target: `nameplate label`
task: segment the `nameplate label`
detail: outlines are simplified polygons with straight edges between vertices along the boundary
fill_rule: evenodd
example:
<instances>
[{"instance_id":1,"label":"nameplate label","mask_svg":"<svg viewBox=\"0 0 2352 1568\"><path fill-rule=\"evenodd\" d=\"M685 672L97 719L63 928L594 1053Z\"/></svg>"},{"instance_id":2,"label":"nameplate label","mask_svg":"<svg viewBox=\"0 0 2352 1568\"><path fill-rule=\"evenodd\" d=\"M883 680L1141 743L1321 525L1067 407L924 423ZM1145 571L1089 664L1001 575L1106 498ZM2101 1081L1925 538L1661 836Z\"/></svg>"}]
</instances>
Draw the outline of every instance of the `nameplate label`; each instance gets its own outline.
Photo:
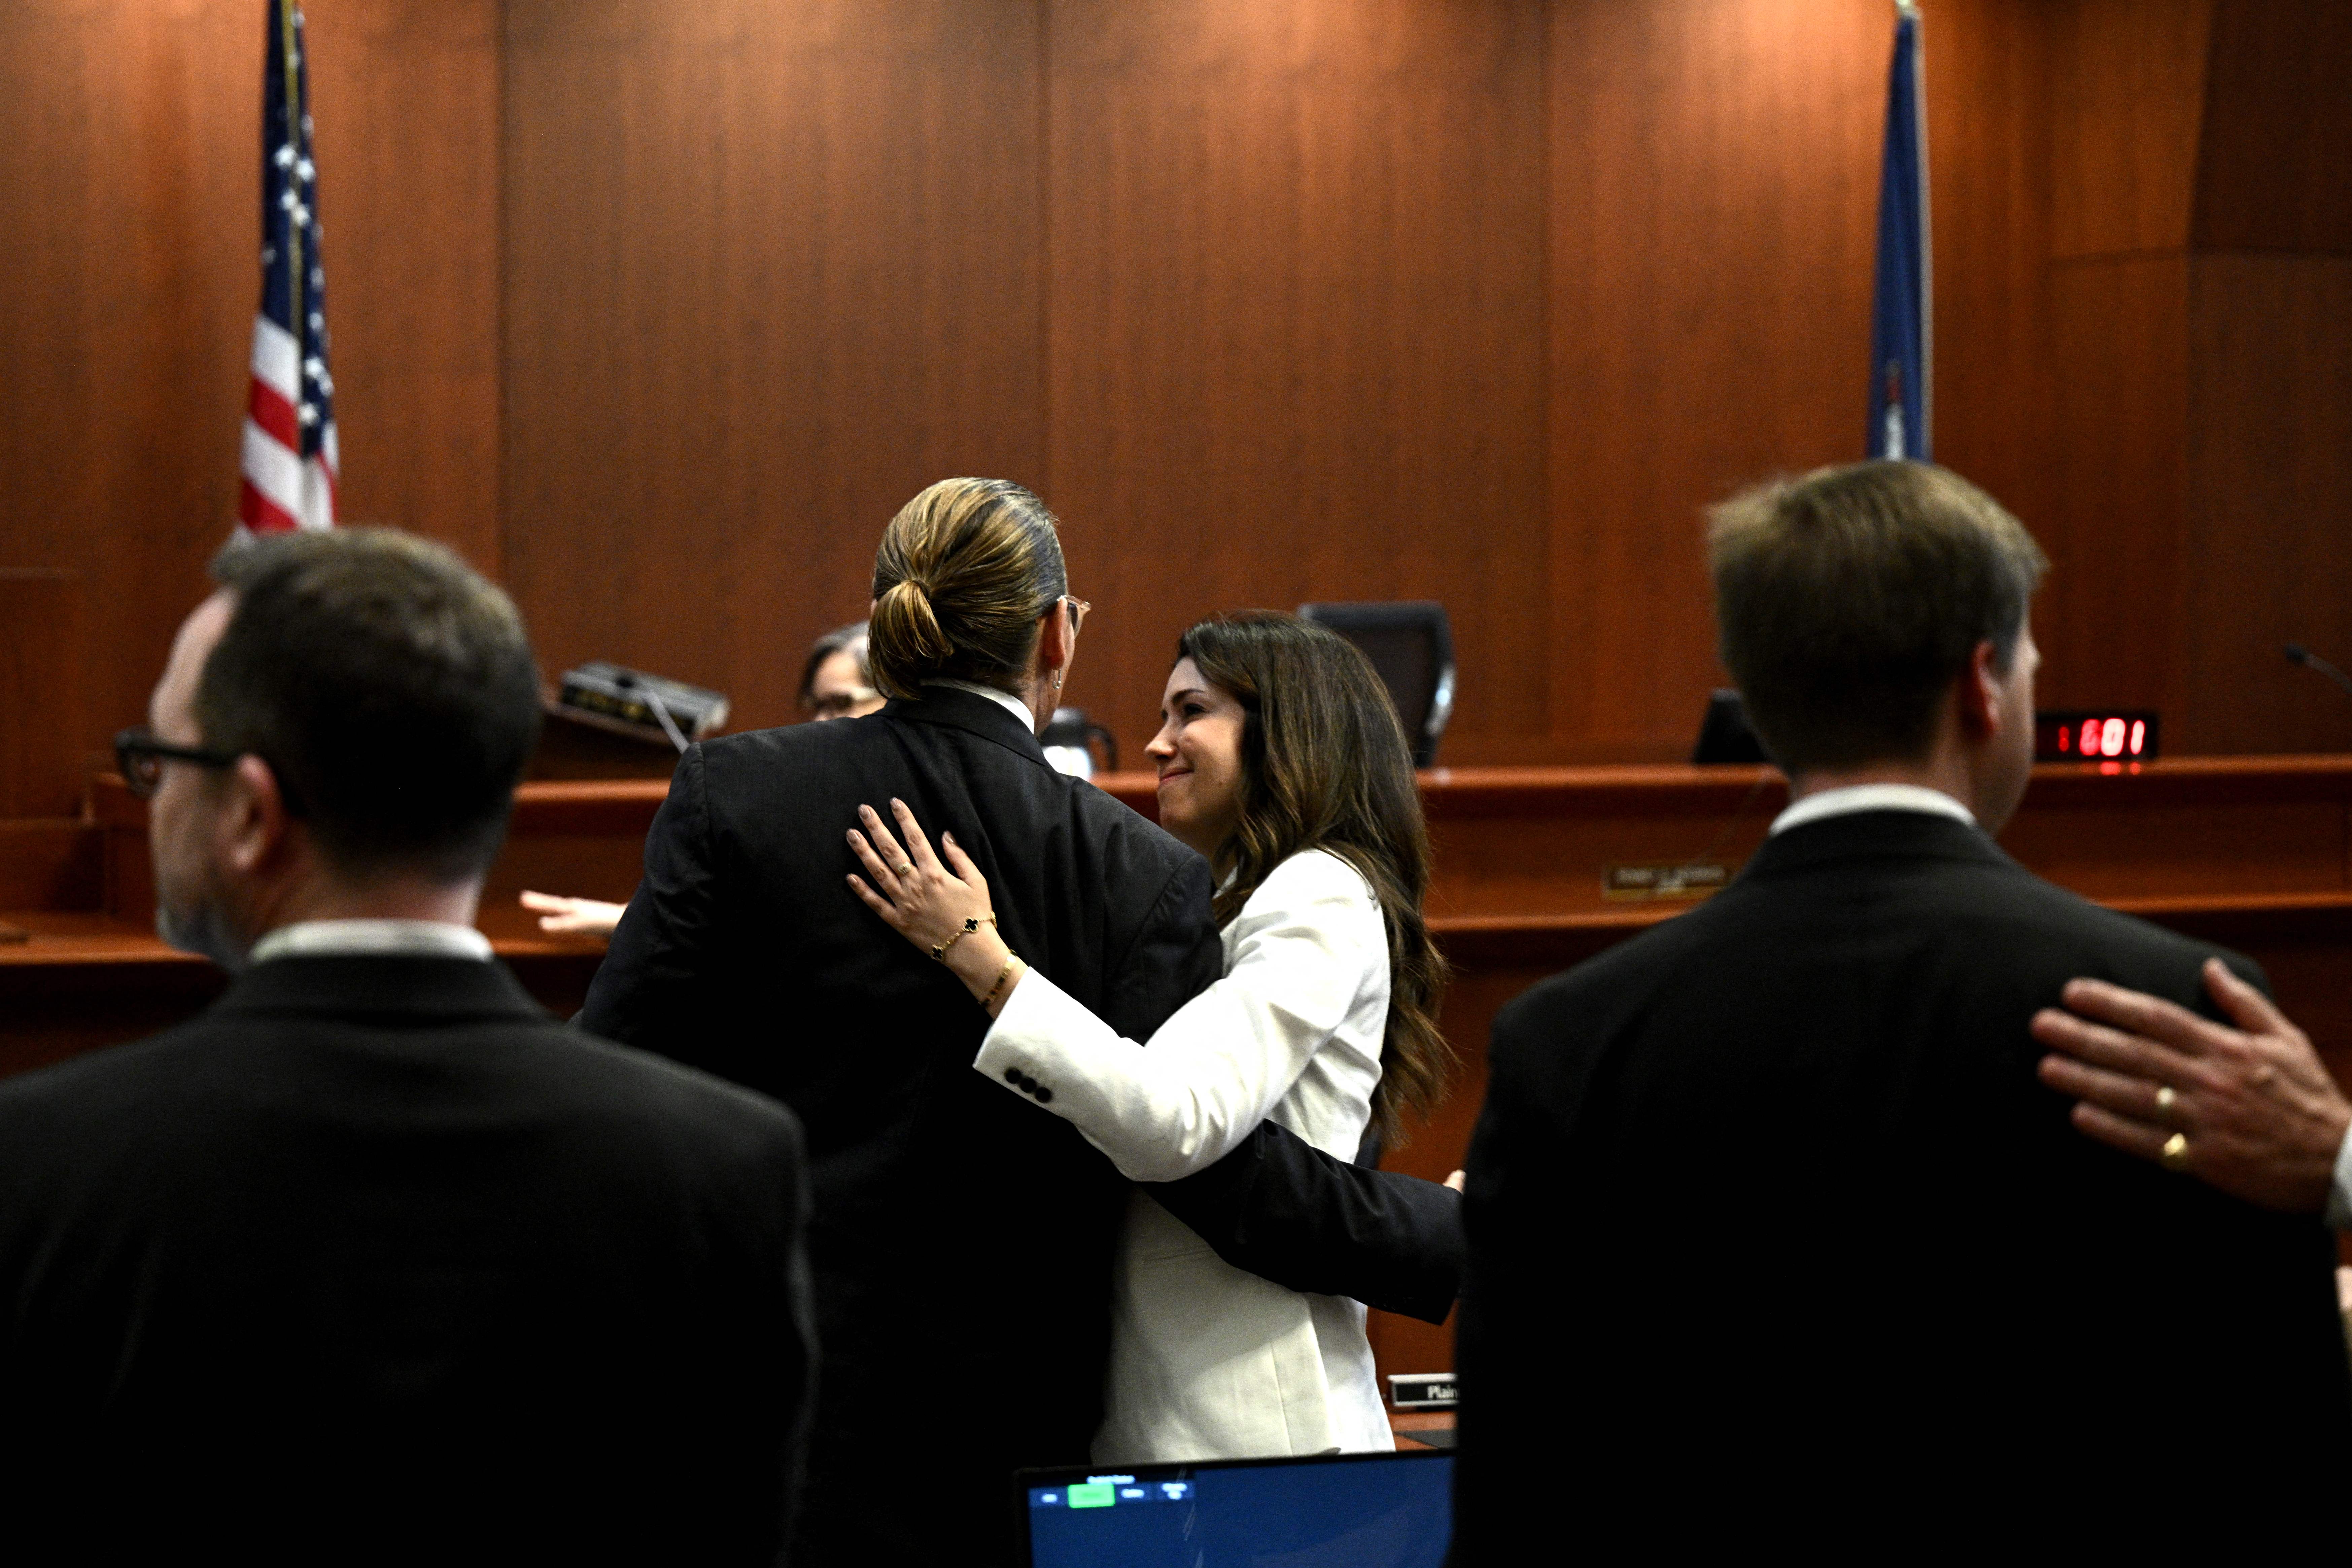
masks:
<instances>
[{"instance_id":1,"label":"nameplate label","mask_svg":"<svg viewBox=\"0 0 2352 1568\"><path fill-rule=\"evenodd\" d=\"M1454 1373L1428 1374L1389 1374L1391 1405L1397 1409L1452 1409L1457 1405L1457 1383Z\"/></svg>"},{"instance_id":2,"label":"nameplate label","mask_svg":"<svg viewBox=\"0 0 2352 1568\"><path fill-rule=\"evenodd\" d=\"M1611 901L1700 900L1721 889L1730 879L1733 868L1721 862L1696 861L1692 862L1611 864L1606 868L1602 881L1602 897Z\"/></svg>"}]
</instances>

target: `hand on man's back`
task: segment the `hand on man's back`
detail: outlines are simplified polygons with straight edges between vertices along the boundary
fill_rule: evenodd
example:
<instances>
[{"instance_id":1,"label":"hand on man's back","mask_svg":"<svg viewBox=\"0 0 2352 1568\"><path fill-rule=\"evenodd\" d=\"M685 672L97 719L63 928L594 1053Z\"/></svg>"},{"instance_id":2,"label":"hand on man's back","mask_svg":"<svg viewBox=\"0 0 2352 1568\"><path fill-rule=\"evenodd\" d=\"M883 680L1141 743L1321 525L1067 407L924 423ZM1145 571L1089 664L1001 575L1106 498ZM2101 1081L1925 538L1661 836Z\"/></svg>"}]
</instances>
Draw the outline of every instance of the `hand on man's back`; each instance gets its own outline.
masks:
<instances>
[{"instance_id":1,"label":"hand on man's back","mask_svg":"<svg viewBox=\"0 0 2352 1568\"><path fill-rule=\"evenodd\" d=\"M2203 971L2207 988L2231 1024L2215 1023L2171 1002L2095 980L2075 979L2064 990L2065 1011L2043 1008L2032 1021L2035 1038L2060 1053L2042 1058L2039 1076L2051 1087L2078 1099L2072 1119L2083 1132L2140 1157L2193 1175L2234 1196L2276 1211L2318 1214L2327 1207L2352 1110L2305 1037L2259 992L2211 958Z\"/></svg>"}]
</instances>

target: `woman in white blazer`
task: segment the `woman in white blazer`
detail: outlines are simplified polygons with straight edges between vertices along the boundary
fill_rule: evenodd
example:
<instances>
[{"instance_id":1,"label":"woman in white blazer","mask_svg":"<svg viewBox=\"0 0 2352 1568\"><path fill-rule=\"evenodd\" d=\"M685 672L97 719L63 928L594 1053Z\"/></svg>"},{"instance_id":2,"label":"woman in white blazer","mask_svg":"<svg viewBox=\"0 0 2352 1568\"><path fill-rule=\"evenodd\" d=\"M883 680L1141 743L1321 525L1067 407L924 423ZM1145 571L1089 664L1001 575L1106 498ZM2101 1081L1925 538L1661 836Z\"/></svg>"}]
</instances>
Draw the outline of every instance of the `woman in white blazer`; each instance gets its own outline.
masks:
<instances>
[{"instance_id":1,"label":"woman in white blazer","mask_svg":"<svg viewBox=\"0 0 2352 1568\"><path fill-rule=\"evenodd\" d=\"M1355 646L1297 617L1254 612L1200 622L1181 637L1153 742L1161 826L1206 857L1216 873L1226 973L1140 1045L1124 1038L1010 952L993 929L985 881L950 836L942 862L906 807L893 801L898 835L869 807L850 839L872 880L851 877L852 889L891 925L951 968L995 1018L973 1068L1072 1124L1136 1182L1172 1181L1212 1165L1269 1117L1334 1156L1352 1158L1370 1126L1393 1144L1406 1108L1426 1109L1451 1062L1434 1021L1444 973L1420 911L1430 855L1407 742L1383 686ZM1131 1197L1115 1281L1113 1347L1097 1462L1150 1462L1391 1448L1360 1302L1289 1291L1230 1266L1140 1189Z\"/></svg>"}]
</instances>

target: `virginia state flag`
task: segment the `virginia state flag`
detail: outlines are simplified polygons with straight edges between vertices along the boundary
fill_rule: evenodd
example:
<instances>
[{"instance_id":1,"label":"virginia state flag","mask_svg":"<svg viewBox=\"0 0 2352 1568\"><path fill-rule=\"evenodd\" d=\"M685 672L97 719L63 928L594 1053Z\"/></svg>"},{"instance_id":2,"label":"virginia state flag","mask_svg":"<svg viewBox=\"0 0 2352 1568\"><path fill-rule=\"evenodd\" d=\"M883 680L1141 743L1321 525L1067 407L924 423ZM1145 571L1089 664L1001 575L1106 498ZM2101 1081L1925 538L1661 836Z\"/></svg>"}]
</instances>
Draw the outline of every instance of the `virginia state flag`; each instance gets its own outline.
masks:
<instances>
[{"instance_id":1,"label":"virginia state flag","mask_svg":"<svg viewBox=\"0 0 2352 1568\"><path fill-rule=\"evenodd\" d=\"M1929 205L1919 16L1914 0L1897 0L1897 21L1889 79L1878 221L1867 453L1871 458L1928 460L1931 456L1932 388L1932 286Z\"/></svg>"}]
</instances>

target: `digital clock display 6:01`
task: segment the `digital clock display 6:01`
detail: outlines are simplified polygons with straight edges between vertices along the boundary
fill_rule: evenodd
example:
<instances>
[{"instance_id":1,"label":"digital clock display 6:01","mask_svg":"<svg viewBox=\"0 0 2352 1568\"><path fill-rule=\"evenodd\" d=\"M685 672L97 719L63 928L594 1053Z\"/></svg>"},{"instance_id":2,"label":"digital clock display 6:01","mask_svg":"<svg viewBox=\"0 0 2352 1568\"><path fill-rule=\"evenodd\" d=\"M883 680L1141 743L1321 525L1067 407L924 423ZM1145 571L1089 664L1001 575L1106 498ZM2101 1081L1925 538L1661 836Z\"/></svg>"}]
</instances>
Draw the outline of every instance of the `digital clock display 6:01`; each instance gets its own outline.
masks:
<instances>
[{"instance_id":1,"label":"digital clock display 6:01","mask_svg":"<svg viewBox=\"0 0 2352 1568\"><path fill-rule=\"evenodd\" d=\"M2035 759L2045 762L2145 762L2158 755L2158 714L2154 710L2041 710L2036 717Z\"/></svg>"}]
</instances>

